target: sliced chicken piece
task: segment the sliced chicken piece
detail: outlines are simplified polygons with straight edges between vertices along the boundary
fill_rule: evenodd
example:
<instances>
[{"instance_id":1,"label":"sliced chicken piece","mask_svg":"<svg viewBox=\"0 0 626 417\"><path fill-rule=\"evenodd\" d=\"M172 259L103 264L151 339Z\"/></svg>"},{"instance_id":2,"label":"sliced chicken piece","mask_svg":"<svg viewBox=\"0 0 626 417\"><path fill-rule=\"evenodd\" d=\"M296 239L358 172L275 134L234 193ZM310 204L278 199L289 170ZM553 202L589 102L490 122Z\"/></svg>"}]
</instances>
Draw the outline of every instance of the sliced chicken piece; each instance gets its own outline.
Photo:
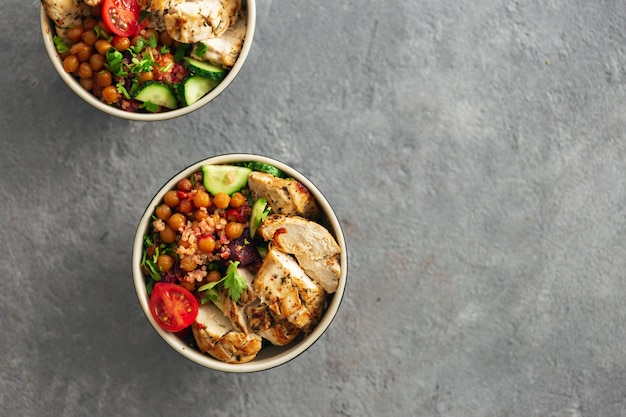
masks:
<instances>
[{"instance_id":1,"label":"sliced chicken piece","mask_svg":"<svg viewBox=\"0 0 626 417\"><path fill-rule=\"evenodd\" d=\"M300 332L301 330L286 320L277 319L273 317L267 305L261 304L260 300L252 289L253 285L254 275L245 268L238 268L238 272L246 279L248 286L238 301L235 302L228 296L227 291L220 291L220 304L223 310L223 314L240 330L246 333L255 333L266 339L275 345L285 345L292 341Z\"/></svg>"},{"instance_id":2,"label":"sliced chicken piece","mask_svg":"<svg viewBox=\"0 0 626 417\"><path fill-rule=\"evenodd\" d=\"M285 319L300 329L310 330L315 323L314 317L301 300L298 289L292 282L305 274L293 257L276 249L270 248L256 276L253 284L255 291L263 303L267 304L270 310L279 318Z\"/></svg>"},{"instance_id":3,"label":"sliced chicken piece","mask_svg":"<svg viewBox=\"0 0 626 417\"><path fill-rule=\"evenodd\" d=\"M163 15L166 29L171 38L177 41L185 43L193 43L208 39L222 36L231 24L231 21L235 22L241 6L241 0L189 0L181 2L174 1L170 4ZM155 3L153 0L153 7Z\"/></svg>"},{"instance_id":4,"label":"sliced chicken piece","mask_svg":"<svg viewBox=\"0 0 626 417\"><path fill-rule=\"evenodd\" d=\"M192 331L197 344L200 350L219 360L229 363L242 363L247 362L255 358L262 346L262 340L259 335L251 333L245 333L237 330L232 324L213 303L199 305L198 315L195 322L192 326Z\"/></svg>"},{"instance_id":5,"label":"sliced chicken piece","mask_svg":"<svg viewBox=\"0 0 626 417\"><path fill-rule=\"evenodd\" d=\"M312 278L326 290L330 294L336 291L341 273L340 257L341 249L334 238L326 228L317 223L298 216L288 216L276 214L267 217L257 232L262 238L273 243L274 247L294 256L307 275Z\"/></svg>"},{"instance_id":6,"label":"sliced chicken piece","mask_svg":"<svg viewBox=\"0 0 626 417\"><path fill-rule=\"evenodd\" d=\"M298 290L300 299L309 312L311 313L314 323L317 323L321 317L326 307L326 293L324 288L302 271L304 273L294 274L291 277L293 286Z\"/></svg>"},{"instance_id":7,"label":"sliced chicken piece","mask_svg":"<svg viewBox=\"0 0 626 417\"><path fill-rule=\"evenodd\" d=\"M226 290L222 289L219 291L220 297L220 303L222 307L223 313L238 329L246 333L251 332L248 322L248 317L246 311L246 306L254 302L258 302L258 298L252 289L253 285L254 275L245 268L238 268L237 270L239 274L245 278L247 282L247 287L242 294L239 300L236 302L230 298Z\"/></svg>"},{"instance_id":8,"label":"sliced chicken piece","mask_svg":"<svg viewBox=\"0 0 626 417\"><path fill-rule=\"evenodd\" d=\"M58 28L65 29L82 23L82 19L91 14L91 8L81 0L42 0L43 7L46 14L55 24Z\"/></svg>"},{"instance_id":9,"label":"sliced chicken piece","mask_svg":"<svg viewBox=\"0 0 626 417\"><path fill-rule=\"evenodd\" d=\"M250 329L274 345L281 346L287 345L291 342L301 333L300 329L291 323L284 319L276 318L266 304L255 303L246 307L246 311L248 318L248 322Z\"/></svg>"},{"instance_id":10,"label":"sliced chicken piece","mask_svg":"<svg viewBox=\"0 0 626 417\"><path fill-rule=\"evenodd\" d=\"M230 26L222 36L199 41L206 46L206 52L202 55L198 57L196 53L199 44L194 45L192 55L203 61L207 61L225 68L229 68L234 65L241 51L246 33L247 26L244 18L239 18L235 24Z\"/></svg>"},{"instance_id":11,"label":"sliced chicken piece","mask_svg":"<svg viewBox=\"0 0 626 417\"><path fill-rule=\"evenodd\" d=\"M252 195L255 200L262 197L268 201L273 213L282 214L289 216L300 216L311 219L315 219L319 217L320 213L320 209L318 204L305 186L296 180L279 178L263 172L254 171L249 175L248 182Z\"/></svg>"}]
</instances>

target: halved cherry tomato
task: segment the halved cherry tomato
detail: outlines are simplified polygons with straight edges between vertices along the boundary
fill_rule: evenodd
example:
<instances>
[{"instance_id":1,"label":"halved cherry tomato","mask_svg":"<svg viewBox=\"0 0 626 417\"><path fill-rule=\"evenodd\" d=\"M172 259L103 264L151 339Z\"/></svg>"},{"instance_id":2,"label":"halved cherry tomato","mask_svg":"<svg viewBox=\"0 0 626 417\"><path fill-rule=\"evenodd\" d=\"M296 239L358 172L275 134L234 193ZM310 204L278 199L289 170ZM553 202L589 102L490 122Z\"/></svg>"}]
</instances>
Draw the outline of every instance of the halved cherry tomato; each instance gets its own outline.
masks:
<instances>
[{"instance_id":1,"label":"halved cherry tomato","mask_svg":"<svg viewBox=\"0 0 626 417\"><path fill-rule=\"evenodd\" d=\"M198 302L192 293L182 286L172 283L163 283L159 282L154 285L149 301L150 310L154 318L164 330L172 332L177 332L191 325L195 320L198 313Z\"/></svg>"},{"instance_id":2,"label":"halved cherry tomato","mask_svg":"<svg viewBox=\"0 0 626 417\"><path fill-rule=\"evenodd\" d=\"M104 0L102 4L102 18L107 30L114 34L121 36L129 36L135 33L140 17L140 8L137 0Z\"/></svg>"}]
</instances>

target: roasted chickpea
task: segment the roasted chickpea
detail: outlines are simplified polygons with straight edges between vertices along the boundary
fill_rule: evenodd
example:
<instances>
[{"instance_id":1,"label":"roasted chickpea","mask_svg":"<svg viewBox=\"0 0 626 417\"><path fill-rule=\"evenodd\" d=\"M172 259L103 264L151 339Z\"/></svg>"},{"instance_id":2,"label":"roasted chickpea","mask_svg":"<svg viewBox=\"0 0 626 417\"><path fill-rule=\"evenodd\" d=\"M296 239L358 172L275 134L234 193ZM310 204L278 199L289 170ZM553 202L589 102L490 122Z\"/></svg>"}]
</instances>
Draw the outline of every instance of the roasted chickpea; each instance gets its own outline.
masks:
<instances>
[{"instance_id":1,"label":"roasted chickpea","mask_svg":"<svg viewBox=\"0 0 626 417\"><path fill-rule=\"evenodd\" d=\"M188 192L192 190L193 186L191 180L188 178L184 178L179 181L177 185L177 189L184 192Z\"/></svg>"},{"instance_id":2,"label":"roasted chickpea","mask_svg":"<svg viewBox=\"0 0 626 417\"><path fill-rule=\"evenodd\" d=\"M83 28L85 31L92 30L93 30L96 24L97 24L97 20L96 19L92 17L87 17L83 22Z\"/></svg>"},{"instance_id":3,"label":"roasted chickpea","mask_svg":"<svg viewBox=\"0 0 626 417\"><path fill-rule=\"evenodd\" d=\"M144 72L141 72L139 75L139 80L142 84L148 81L152 81L154 79L154 75L152 71L148 71Z\"/></svg>"},{"instance_id":4,"label":"roasted chickpea","mask_svg":"<svg viewBox=\"0 0 626 417\"><path fill-rule=\"evenodd\" d=\"M63 67L66 72L71 73L77 71L77 70L79 66L79 61L76 55L72 54L66 57L63 61Z\"/></svg>"},{"instance_id":5,"label":"roasted chickpea","mask_svg":"<svg viewBox=\"0 0 626 417\"><path fill-rule=\"evenodd\" d=\"M169 219L169 218L172 214L171 208L166 204L162 203L155 209L155 213L158 219L165 220Z\"/></svg>"},{"instance_id":6,"label":"roasted chickpea","mask_svg":"<svg viewBox=\"0 0 626 417\"><path fill-rule=\"evenodd\" d=\"M180 238L181 237L177 238L177 242L178 246L186 248L189 248L191 245L189 241L187 240L182 240L184 239Z\"/></svg>"},{"instance_id":7,"label":"roasted chickpea","mask_svg":"<svg viewBox=\"0 0 626 417\"><path fill-rule=\"evenodd\" d=\"M225 229L225 233L228 239L233 240L239 238L243 233L244 227L242 223L231 221L226 225Z\"/></svg>"},{"instance_id":8,"label":"roasted chickpea","mask_svg":"<svg viewBox=\"0 0 626 417\"><path fill-rule=\"evenodd\" d=\"M81 38L84 32L84 29L82 25L77 25L67 30L66 35L68 39L75 43L81 40Z\"/></svg>"},{"instance_id":9,"label":"roasted chickpea","mask_svg":"<svg viewBox=\"0 0 626 417\"><path fill-rule=\"evenodd\" d=\"M90 46L94 46L98 39L98 35L93 31L94 30L84 31L81 37L82 41L86 44Z\"/></svg>"},{"instance_id":10,"label":"roasted chickpea","mask_svg":"<svg viewBox=\"0 0 626 417\"><path fill-rule=\"evenodd\" d=\"M212 270L210 271L209 271L205 279L208 282L216 282L220 280L222 278L220 272L216 270Z\"/></svg>"},{"instance_id":11,"label":"roasted chickpea","mask_svg":"<svg viewBox=\"0 0 626 417\"><path fill-rule=\"evenodd\" d=\"M156 264L159 271L163 272L167 272L168 271L173 267L175 260L171 255L166 254L162 254L158 256Z\"/></svg>"},{"instance_id":12,"label":"roasted chickpea","mask_svg":"<svg viewBox=\"0 0 626 417\"><path fill-rule=\"evenodd\" d=\"M109 86L104 87L102 91L102 97L106 102L110 103L114 103L118 102L121 97L121 96L116 87L112 85L107 85Z\"/></svg>"},{"instance_id":13,"label":"roasted chickpea","mask_svg":"<svg viewBox=\"0 0 626 417\"><path fill-rule=\"evenodd\" d=\"M89 59L89 64L90 64L93 71L99 71L103 69L104 68L105 60L104 56L99 54L92 54L90 58Z\"/></svg>"},{"instance_id":14,"label":"roasted chickpea","mask_svg":"<svg viewBox=\"0 0 626 417\"><path fill-rule=\"evenodd\" d=\"M105 55L108 50L112 47L111 43L108 40L104 39L98 39L95 43L95 47L99 54L101 55Z\"/></svg>"},{"instance_id":15,"label":"roasted chickpea","mask_svg":"<svg viewBox=\"0 0 626 417\"><path fill-rule=\"evenodd\" d=\"M184 199L182 200L181 200L178 206L178 211L185 214L189 214L193 212L194 208L194 204L192 200L190 199Z\"/></svg>"},{"instance_id":16,"label":"roasted chickpea","mask_svg":"<svg viewBox=\"0 0 626 417\"><path fill-rule=\"evenodd\" d=\"M159 235L161 239L164 243L169 244L175 242L177 234L177 232L168 225L166 225L164 230L162 230L159 234Z\"/></svg>"},{"instance_id":17,"label":"roasted chickpea","mask_svg":"<svg viewBox=\"0 0 626 417\"><path fill-rule=\"evenodd\" d=\"M111 41L111 45L117 50L121 52L125 51L129 48L131 43L129 38L124 36L114 36Z\"/></svg>"},{"instance_id":18,"label":"roasted chickpea","mask_svg":"<svg viewBox=\"0 0 626 417\"><path fill-rule=\"evenodd\" d=\"M229 205L234 208L238 208L242 206L245 202L246 201L246 197L241 193L239 192L235 192L231 197Z\"/></svg>"},{"instance_id":19,"label":"roasted chickpea","mask_svg":"<svg viewBox=\"0 0 626 417\"><path fill-rule=\"evenodd\" d=\"M92 79L93 75L93 71L91 65L87 62L81 62L77 70L77 73L79 77L87 79Z\"/></svg>"},{"instance_id":20,"label":"roasted chickpea","mask_svg":"<svg viewBox=\"0 0 626 417\"><path fill-rule=\"evenodd\" d=\"M197 268L197 264L192 258L188 257L182 257L180 261L179 265L181 269L188 272L192 271Z\"/></svg>"},{"instance_id":21,"label":"roasted chickpea","mask_svg":"<svg viewBox=\"0 0 626 417\"><path fill-rule=\"evenodd\" d=\"M182 226L183 228L186 224L187 220L186 216L180 213L174 213L168 218L167 223L172 229L178 231Z\"/></svg>"},{"instance_id":22,"label":"roasted chickpea","mask_svg":"<svg viewBox=\"0 0 626 417\"><path fill-rule=\"evenodd\" d=\"M70 53L75 55L81 63L88 60L92 53L93 48L81 41L74 44L70 47Z\"/></svg>"},{"instance_id":23,"label":"roasted chickpea","mask_svg":"<svg viewBox=\"0 0 626 417\"><path fill-rule=\"evenodd\" d=\"M211 236L205 236L201 238L200 238L198 242L198 248L202 251L206 253L211 253L214 251L215 247L215 239Z\"/></svg>"},{"instance_id":24,"label":"roasted chickpea","mask_svg":"<svg viewBox=\"0 0 626 417\"><path fill-rule=\"evenodd\" d=\"M88 91L90 91L92 90L94 85L93 78L79 78L79 82L84 89Z\"/></svg>"},{"instance_id":25,"label":"roasted chickpea","mask_svg":"<svg viewBox=\"0 0 626 417\"><path fill-rule=\"evenodd\" d=\"M112 83L113 78L111 73L108 69L104 69L98 72L97 72L94 79L97 84L99 87L103 87L110 86Z\"/></svg>"},{"instance_id":26,"label":"roasted chickpea","mask_svg":"<svg viewBox=\"0 0 626 417\"><path fill-rule=\"evenodd\" d=\"M213 204L217 207L221 209L226 209L229 205L230 201L230 197L227 193L219 192L214 196L213 200Z\"/></svg>"},{"instance_id":27,"label":"roasted chickpea","mask_svg":"<svg viewBox=\"0 0 626 417\"><path fill-rule=\"evenodd\" d=\"M167 192L164 196L164 203L168 205L170 207L175 207L179 205L180 200L176 191L171 190Z\"/></svg>"},{"instance_id":28,"label":"roasted chickpea","mask_svg":"<svg viewBox=\"0 0 626 417\"><path fill-rule=\"evenodd\" d=\"M199 209L194 212L194 217L196 221L201 222L201 221L206 219L209 215L208 216L208 211L201 209Z\"/></svg>"},{"instance_id":29,"label":"roasted chickpea","mask_svg":"<svg viewBox=\"0 0 626 417\"><path fill-rule=\"evenodd\" d=\"M202 190L197 190L196 194L193 198L193 202L196 208L208 207L210 204L210 197L208 193L206 191Z\"/></svg>"}]
</instances>

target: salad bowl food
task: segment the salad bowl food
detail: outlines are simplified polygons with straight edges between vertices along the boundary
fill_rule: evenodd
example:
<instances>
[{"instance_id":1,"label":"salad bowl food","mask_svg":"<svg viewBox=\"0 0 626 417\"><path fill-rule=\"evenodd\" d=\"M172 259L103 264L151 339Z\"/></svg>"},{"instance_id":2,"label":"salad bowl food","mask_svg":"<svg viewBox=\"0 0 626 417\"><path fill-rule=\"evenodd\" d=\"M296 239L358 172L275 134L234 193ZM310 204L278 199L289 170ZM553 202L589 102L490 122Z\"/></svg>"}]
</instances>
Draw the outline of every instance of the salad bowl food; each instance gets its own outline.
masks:
<instances>
[{"instance_id":1,"label":"salad bowl food","mask_svg":"<svg viewBox=\"0 0 626 417\"><path fill-rule=\"evenodd\" d=\"M200 161L179 172L161 188L147 206L136 231L132 257L133 279L140 305L153 328L174 350L195 363L214 370L239 373L266 370L288 362L302 353L319 339L334 319L345 291L347 272L347 250L339 220L325 197L307 178L290 166L268 157L249 154L227 154Z\"/></svg>"},{"instance_id":2,"label":"salad bowl food","mask_svg":"<svg viewBox=\"0 0 626 417\"><path fill-rule=\"evenodd\" d=\"M161 121L188 114L210 103L230 85L242 69L250 50L255 29L256 15L256 0L42 0L40 15L41 30L46 51L55 69L64 82L81 98L96 109L120 118L143 121Z\"/></svg>"}]
</instances>

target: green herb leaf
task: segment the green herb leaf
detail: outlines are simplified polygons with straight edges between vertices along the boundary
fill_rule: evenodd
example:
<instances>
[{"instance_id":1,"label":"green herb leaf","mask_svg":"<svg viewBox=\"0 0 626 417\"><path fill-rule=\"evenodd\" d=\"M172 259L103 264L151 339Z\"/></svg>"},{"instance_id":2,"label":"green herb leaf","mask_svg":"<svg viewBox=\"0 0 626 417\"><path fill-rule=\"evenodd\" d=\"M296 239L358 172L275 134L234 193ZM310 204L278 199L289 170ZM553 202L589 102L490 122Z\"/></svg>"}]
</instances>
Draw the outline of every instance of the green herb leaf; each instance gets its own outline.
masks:
<instances>
[{"instance_id":1,"label":"green herb leaf","mask_svg":"<svg viewBox=\"0 0 626 417\"><path fill-rule=\"evenodd\" d=\"M98 25L94 25L94 30L98 38L102 38L108 40L109 42L112 38L112 35L107 34L106 32L101 29Z\"/></svg>"},{"instance_id":2,"label":"green herb leaf","mask_svg":"<svg viewBox=\"0 0 626 417\"><path fill-rule=\"evenodd\" d=\"M174 61L178 63L180 63L186 54L190 47L190 45L185 43L181 43L176 49L176 51L174 55Z\"/></svg>"},{"instance_id":3,"label":"green herb leaf","mask_svg":"<svg viewBox=\"0 0 626 417\"><path fill-rule=\"evenodd\" d=\"M136 44L129 47L129 50L135 54L139 54L143 49L145 44L144 45L144 40L143 38L139 38L136 42Z\"/></svg>"},{"instance_id":4,"label":"green herb leaf","mask_svg":"<svg viewBox=\"0 0 626 417\"><path fill-rule=\"evenodd\" d=\"M144 108L148 111L155 113L158 112L159 108L159 105L149 102L144 102L142 106L142 108Z\"/></svg>"},{"instance_id":5,"label":"green herb leaf","mask_svg":"<svg viewBox=\"0 0 626 417\"><path fill-rule=\"evenodd\" d=\"M127 99L131 99L131 97L129 93L124 86L122 82L120 82L116 84L117 91L121 94Z\"/></svg>"},{"instance_id":6,"label":"green herb leaf","mask_svg":"<svg viewBox=\"0 0 626 417\"><path fill-rule=\"evenodd\" d=\"M158 39L156 35L154 34L153 33L148 41L148 47L149 45L152 49L156 49L156 48L158 44Z\"/></svg>"},{"instance_id":7,"label":"green herb leaf","mask_svg":"<svg viewBox=\"0 0 626 417\"><path fill-rule=\"evenodd\" d=\"M104 66L111 71L111 73L117 76L125 76L129 74L124 70L123 56L122 53L118 51L114 48L110 48L105 55L107 62Z\"/></svg>"},{"instance_id":8,"label":"green herb leaf","mask_svg":"<svg viewBox=\"0 0 626 417\"><path fill-rule=\"evenodd\" d=\"M197 290L200 292L213 290L218 284L222 283L225 289L228 290L229 295L233 301L237 302L243 292L247 287L247 282L244 277L239 274L237 270L239 263L238 261L230 261L227 271L225 276L218 281L212 282L202 286Z\"/></svg>"},{"instance_id":9,"label":"green herb leaf","mask_svg":"<svg viewBox=\"0 0 626 417\"><path fill-rule=\"evenodd\" d=\"M228 290L229 294L233 301L237 302L243 292L247 287L247 282L244 277L239 274L237 270L239 263L238 261L231 261L227 270L224 282L224 287Z\"/></svg>"},{"instance_id":10,"label":"green herb leaf","mask_svg":"<svg viewBox=\"0 0 626 417\"><path fill-rule=\"evenodd\" d=\"M202 57L205 54L207 50L207 46L203 43L202 42L198 42L196 45L195 55L198 57Z\"/></svg>"},{"instance_id":11,"label":"green herb leaf","mask_svg":"<svg viewBox=\"0 0 626 417\"><path fill-rule=\"evenodd\" d=\"M62 38L56 35L53 38L53 42L58 53L62 53L66 52L70 49L69 48L66 43L62 40Z\"/></svg>"}]
</instances>

